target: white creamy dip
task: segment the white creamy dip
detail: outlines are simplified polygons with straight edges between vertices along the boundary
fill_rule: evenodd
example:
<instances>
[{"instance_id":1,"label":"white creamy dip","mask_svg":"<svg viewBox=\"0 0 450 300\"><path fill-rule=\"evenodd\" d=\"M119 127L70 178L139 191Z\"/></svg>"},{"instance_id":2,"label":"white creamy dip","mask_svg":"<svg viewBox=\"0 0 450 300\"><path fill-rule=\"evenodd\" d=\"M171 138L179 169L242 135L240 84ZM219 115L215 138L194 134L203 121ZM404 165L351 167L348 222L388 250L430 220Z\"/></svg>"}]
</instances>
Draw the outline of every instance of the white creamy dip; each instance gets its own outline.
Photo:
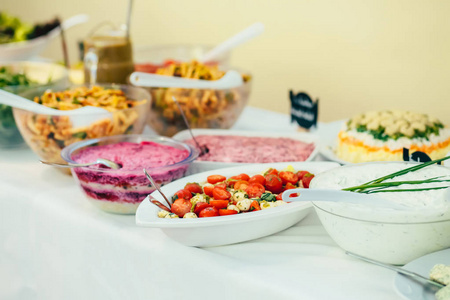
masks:
<instances>
[{"instance_id":1,"label":"white creamy dip","mask_svg":"<svg viewBox=\"0 0 450 300\"><path fill-rule=\"evenodd\" d=\"M371 193L372 196L379 197L405 206L406 210L402 211L397 211L354 206L350 208L348 204L328 205L328 203L323 206L321 202L318 207L328 208L333 209L333 213L341 213L341 207L343 215L350 217L354 217L352 209L356 210L360 213L366 211L370 220L378 220L399 222L406 221L426 221L448 219L450 218L450 189L408 192L393 192ZM379 163L367 163L350 165L334 169L316 176L311 183L311 188L330 189L340 189L360 185L375 179L406 168L413 166L413 164L398 162L381 162ZM440 176L444 176L439 179L445 179L450 180L450 168L434 165L423 168L417 171L408 173L383 182L400 181L412 181L423 180ZM449 186L450 182L442 182L438 183L418 184L413 185L409 184L390 188L387 189L414 189L432 187ZM357 216L361 218L365 217L365 214ZM393 217L388 217L390 213Z\"/></svg>"}]
</instances>

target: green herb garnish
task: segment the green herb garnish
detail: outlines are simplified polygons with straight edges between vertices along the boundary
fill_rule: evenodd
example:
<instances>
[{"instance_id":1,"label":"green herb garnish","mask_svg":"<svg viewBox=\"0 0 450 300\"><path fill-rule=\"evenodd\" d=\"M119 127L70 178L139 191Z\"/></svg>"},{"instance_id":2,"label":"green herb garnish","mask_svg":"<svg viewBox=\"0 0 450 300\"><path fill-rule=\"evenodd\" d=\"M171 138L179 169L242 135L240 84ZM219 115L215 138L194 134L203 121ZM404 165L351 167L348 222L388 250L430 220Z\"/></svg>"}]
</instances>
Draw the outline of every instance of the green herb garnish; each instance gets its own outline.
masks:
<instances>
[{"instance_id":1,"label":"green herb garnish","mask_svg":"<svg viewBox=\"0 0 450 300\"><path fill-rule=\"evenodd\" d=\"M429 179L413 181L403 181L383 182L408 173L413 172L434 164L441 162L450 158L449 156L443 158L424 163L392 173L357 186L346 188L342 190L363 193L393 192L418 191L434 190L438 189L442 189L450 187L450 186L434 187L423 188L413 189L385 189L391 187L399 186L403 184L420 184L429 183L446 182L450 182L450 180L440 179L442 176L430 178Z\"/></svg>"}]
</instances>

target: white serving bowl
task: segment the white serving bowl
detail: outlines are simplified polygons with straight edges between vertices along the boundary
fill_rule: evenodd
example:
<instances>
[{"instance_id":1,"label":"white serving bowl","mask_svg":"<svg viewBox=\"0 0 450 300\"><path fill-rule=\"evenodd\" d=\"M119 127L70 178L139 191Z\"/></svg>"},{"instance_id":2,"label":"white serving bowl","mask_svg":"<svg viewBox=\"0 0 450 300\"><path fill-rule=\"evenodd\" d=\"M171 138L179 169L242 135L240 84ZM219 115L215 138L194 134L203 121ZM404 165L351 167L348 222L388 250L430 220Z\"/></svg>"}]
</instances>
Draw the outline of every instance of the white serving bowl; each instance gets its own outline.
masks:
<instances>
[{"instance_id":1,"label":"white serving bowl","mask_svg":"<svg viewBox=\"0 0 450 300\"><path fill-rule=\"evenodd\" d=\"M242 136L243 138L250 137L277 138L289 138L293 140L314 144L314 149L304 161L312 161L316 156L319 150L319 138L316 134L302 132L292 133L266 132L234 130L216 129L192 129L193 135L196 136L204 135L223 136ZM197 160L189 167L189 173L192 174L212 170L235 166L240 166L245 165L245 163L233 162L202 161L201 161ZM184 142L192 139L192 138L188 130L184 130L173 136L173 139ZM278 161L282 163L282 160Z\"/></svg>"},{"instance_id":2,"label":"white serving bowl","mask_svg":"<svg viewBox=\"0 0 450 300\"><path fill-rule=\"evenodd\" d=\"M184 245L201 247L225 245L242 242L270 235L292 226L307 216L312 209L310 202L294 203L263 210L229 216L191 219L170 219L158 218L157 214L160 210L146 198L140 205L136 213L136 222L139 226L159 228L169 237ZM285 163L255 164L228 168L200 173L177 180L161 188L165 195L170 196L191 182L205 182L208 175L219 174L227 177L243 173L251 176L262 172L270 167L280 170L290 165L297 170L307 170L315 174L340 166L332 162L287 162ZM150 195L161 202L165 203L163 198L158 192L154 192Z\"/></svg>"},{"instance_id":3,"label":"white serving bowl","mask_svg":"<svg viewBox=\"0 0 450 300\"><path fill-rule=\"evenodd\" d=\"M320 219L326 230L338 245L348 251L380 261L392 264L401 265L429 253L450 247L450 204L449 189L423 192L376 193L371 195L382 197L387 200L394 201L405 206L405 210L398 210L378 208L369 208L357 205L349 205L344 203L314 202L313 204ZM357 185L393 172L401 168L413 166L415 164L402 162L375 162L349 165L325 172L317 176L311 181L310 188L327 188L338 189ZM408 173L409 180L417 180L446 174L450 175L450 169L440 166L430 166L419 171ZM428 205L420 200L429 197ZM401 176L394 180L403 180Z\"/></svg>"}]
</instances>

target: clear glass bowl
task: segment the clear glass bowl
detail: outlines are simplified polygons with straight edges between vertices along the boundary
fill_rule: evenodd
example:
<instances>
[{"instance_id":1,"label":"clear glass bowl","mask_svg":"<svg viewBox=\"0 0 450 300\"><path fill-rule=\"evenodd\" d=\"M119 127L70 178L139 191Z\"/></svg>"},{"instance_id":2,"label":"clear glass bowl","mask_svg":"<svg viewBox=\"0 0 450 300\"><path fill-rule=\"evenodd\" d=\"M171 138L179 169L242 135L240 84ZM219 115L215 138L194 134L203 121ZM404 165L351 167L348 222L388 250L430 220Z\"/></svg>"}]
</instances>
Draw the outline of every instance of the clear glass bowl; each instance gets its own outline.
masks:
<instances>
[{"instance_id":1,"label":"clear glass bowl","mask_svg":"<svg viewBox=\"0 0 450 300\"><path fill-rule=\"evenodd\" d=\"M181 131L187 129L187 127L182 117L178 106L173 102L172 97L176 98L184 112L191 128L224 129L228 129L232 127L239 117L248 102L251 88L251 83L252 79L240 87L223 90L208 90L173 88L148 88L154 100L151 107L147 121L149 126L159 134L167 136L172 136Z\"/></svg>"},{"instance_id":2,"label":"clear glass bowl","mask_svg":"<svg viewBox=\"0 0 450 300\"><path fill-rule=\"evenodd\" d=\"M142 133L148 114L151 98L146 90L136 87L121 85L98 85L107 88L119 88L124 91L127 97L131 99L141 100L146 99L147 101L134 107L111 112L112 118L105 118L104 116L95 114L66 116L62 116L38 114L20 109L13 108L14 117L18 127L22 136L30 147L42 160L51 162L64 163L60 155L61 150L65 147L76 142L89 139L115 135ZM20 94L26 98L32 99L36 96L41 96L47 88L37 88ZM61 90L67 89L54 89L54 91Z\"/></svg>"},{"instance_id":3,"label":"clear glass bowl","mask_svg":"<svg viewBox=\"0 0 450 300\"><path fill-rule=\"evenodd\" d=\"M252 79L240 87L226 90L207 90L172 88L147 88L154 99L148 120L148 125L152 128L159 134L167 136L173 136L178 132L186 129L186 126L181 116L178 108L172 100L173 95L179 102L187 118L191 128L202 128L227 129L234 125L247 103L250 95ZM207 46L167 45L159 46L137 47L134 53L135 66L135 70L152 73L167 60L184 61L188 61L199 58L213 47ZM218 64L222 70L230 69L229 64L231 53L228 52L217 58L212 64Z\"/></svg>"},{"instance_id":4,"label":"clear glass bowl","mask_svg":"<svg viewBox=\"0 0 450 300\"><path fill-rule=\"evenodd\" d=\"M28 86L20 85L10 85L2 87L5 91L18 94L37 87L41 87L44 89L65 87L68 83L68 73L65 67L57 64L44 62L32 62L20 61L18 62L0 62L0 67L6 67L14 74L25 74L34 83ZM13 115L12 109L9 105L0 104L0 148L14 148L26 145L15 123Z\"/></svg>"},{"instance_id":5,"label":"clear glass bowl","mask_svg":"<svg viewBox=\"0 0 450 300\"><path fill-rule=\"evenodd\" d=\"M203 45L157 45L153 46L137 46L133 48L133 54L135 65L137 71L151 72L153 69L153 72L167 60L184 61L189 61L193 59L198 59L201 57L214 47L211 46ZM220 65L224 67L228 67L230 63L231 52L226 52L215 59L212 63ZM146 67L148 69L142 69Z\"/></svg>"},{"instance_id":6,"label":"clear glass bowl","mask_svg":"<svg viewBox=\"0 0 450 300\"><path fill-rule=\"evenodd\" d=\"M187 157L178 162L162 166L154 167L143 164L131 170L114 170L102 168L95 166L74 168L72 172L73 175L88 200L96 206L105 211L120 214L134 214L141 201L149 194L155 190L146 177L143 171L144 167L157 183L162 186L182 177L186 174L189 166L198 156L198 150L189 145L169 138L151 135L122 135L118 136L108 137L77 142L63 149L61 155L64 160L69 163L77 163L73 158L82 150L93 146L116 144L120 142L125 142L140 143L146 141L168 146L181 150L187 150ZM121 160L122 164L127 159L126 155L121 154L111 153L111 156L101 157L113 160ZM151 153L138 153L144 155L155 155Z\"/></svg>"}]
</instances>

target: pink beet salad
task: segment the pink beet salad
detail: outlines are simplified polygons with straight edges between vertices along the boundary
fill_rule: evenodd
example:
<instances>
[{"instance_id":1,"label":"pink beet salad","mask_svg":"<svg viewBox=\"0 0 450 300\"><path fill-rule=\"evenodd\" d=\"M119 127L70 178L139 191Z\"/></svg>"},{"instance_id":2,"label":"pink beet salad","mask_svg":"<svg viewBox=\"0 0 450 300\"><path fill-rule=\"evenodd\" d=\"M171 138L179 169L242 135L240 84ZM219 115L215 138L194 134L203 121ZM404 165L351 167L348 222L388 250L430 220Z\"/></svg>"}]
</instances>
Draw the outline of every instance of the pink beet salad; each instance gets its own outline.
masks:
<instances>
[{"instance_id":1,"label":"pink beet salad","mask_svg":"<svg viewBox=\"0 0 450 300\"><path fill-rule=\"evenodd\" d=\"M99 157L111 160L117 163L122 167L118 170L114 170L106 169L99 165L88 167L74 169L82 188L86 194L91 200L108 201L114 201L123 203L138 204L149 194L154 191L154 187L150 183L143 172L143 168L146 168L149 173L158 184L163 185L181 177L186 173L189 164L184 164L171 167L170 166L186 159L189 155L188 151L157 143L144 141L140 143L123 142L101 146L95 146L84 149L72 157L74 161L81 163L94 161Z\"/></svg>"},{"instance_id":2,"label":"pink beet salad","mask_svg":"<svg viewBox=\"0 0 450 300\"><path fill-rule=\"evenodd\" d=\"M208 153L201 156L196 160L201 161L227 162L240 163L266 163L296 161L304 161L309 158L316 146L312 143L308 143L290 138L278 137L280 138L260 137L232 136L222 135L200 135L195 137L201 146L205 145L209 149ZM195 146L194 140L189 140L185 142Z\"/></svg>"}]
</instances>

